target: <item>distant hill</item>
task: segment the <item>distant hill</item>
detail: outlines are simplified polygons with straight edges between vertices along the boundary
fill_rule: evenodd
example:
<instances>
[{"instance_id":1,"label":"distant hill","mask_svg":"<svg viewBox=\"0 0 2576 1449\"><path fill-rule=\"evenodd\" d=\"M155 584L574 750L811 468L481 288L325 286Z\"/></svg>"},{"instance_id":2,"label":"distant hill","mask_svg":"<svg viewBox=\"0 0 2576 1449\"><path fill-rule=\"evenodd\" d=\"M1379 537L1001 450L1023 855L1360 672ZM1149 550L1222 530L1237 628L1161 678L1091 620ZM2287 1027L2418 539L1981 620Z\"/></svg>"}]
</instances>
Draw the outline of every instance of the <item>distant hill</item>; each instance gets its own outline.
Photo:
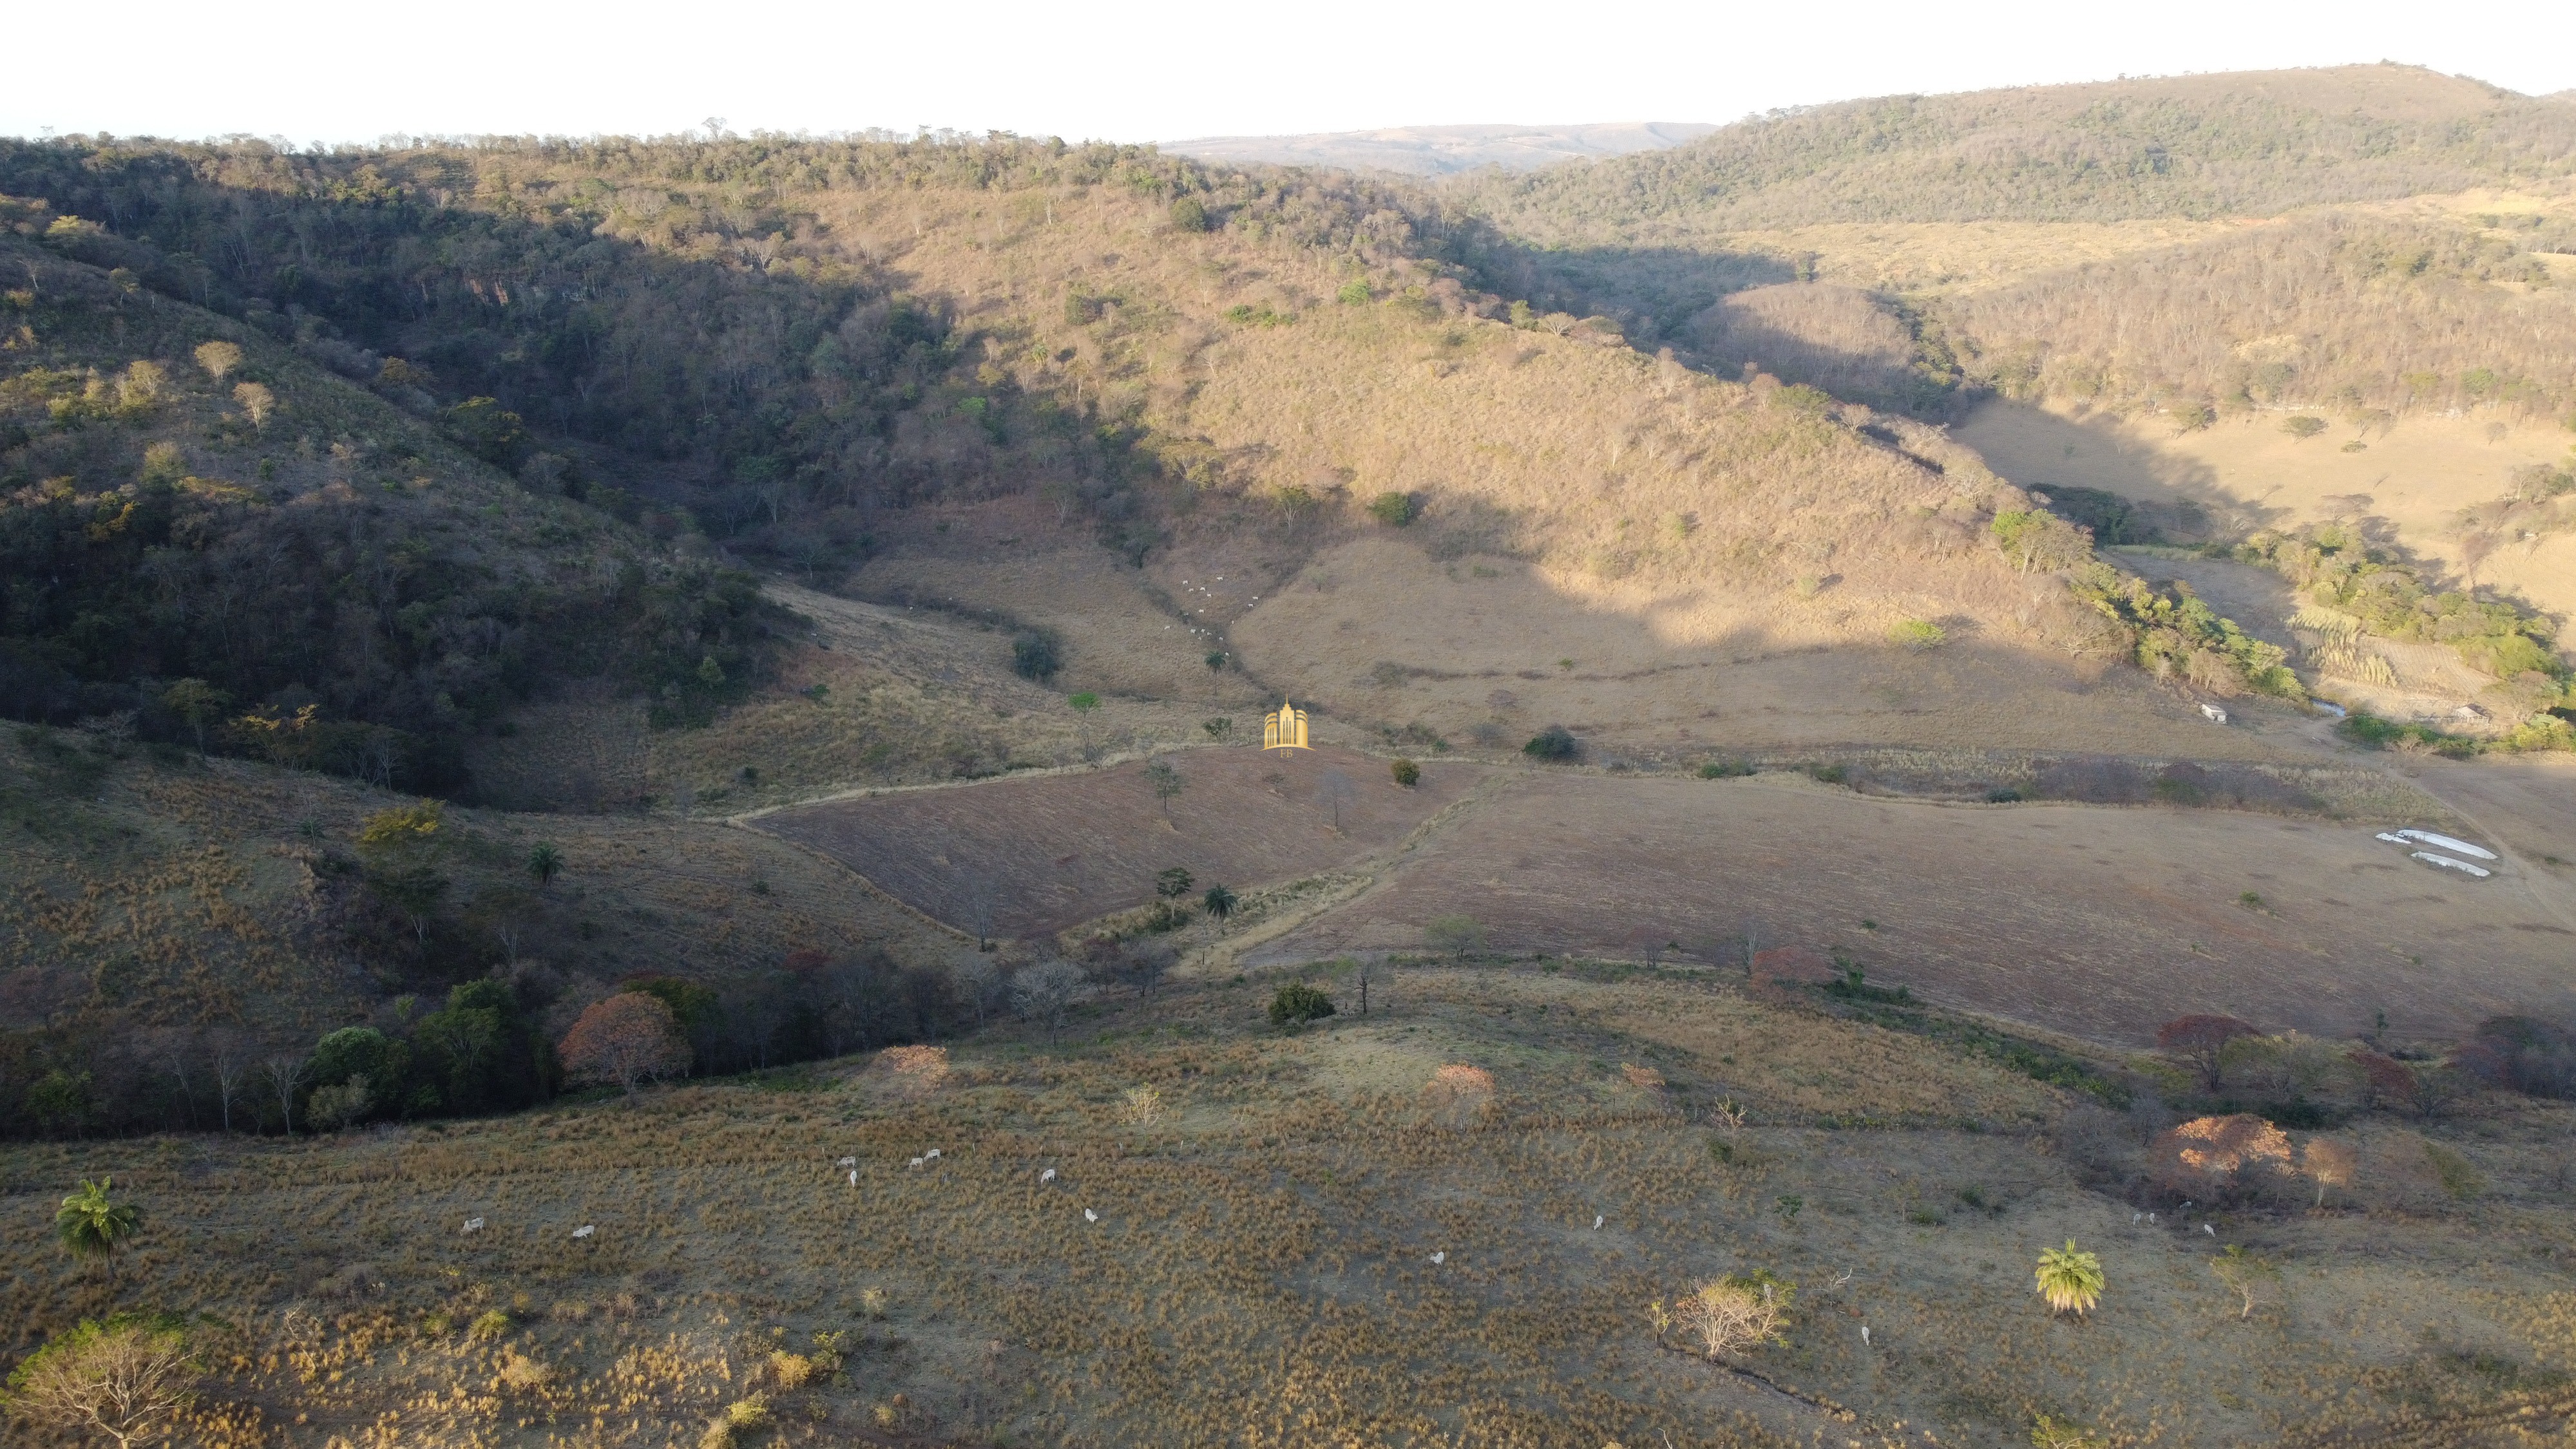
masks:
<instances>
[{"instance_id":1,"label":"distant hill","mask_svg":"<svg viewBox=\"0 0 2576 1449\"><path fill-rule=\"evenodd\" d=\"M2576 170L2576 110L2462 78L2387 64L2329 69L2197 76L1930 96L1896 96L1813 107L1742 122L1677 148L1522 175L1460 178L1453 193L1522 238L1555 245L1692 245L1731 231L1833 222L2110 221L2149 217L2269 216L2303 205L2377 200L2563 177Z\"/></svg>"},{"instance_id":2,"label":"distant hill","mask_svg":"<svg viewBox=\"0 0 2576 1449\"><path fill-rule=\"evenodd\" d=\"M1719 128L1705 123L1620 122L1569 126L1466 125L1401 127L1362 131L1278 136L1200 138L1163 143L1162 150L1201 159L1246 164L1284 164L1379 170L1422 176L1447 175L1491 166L1519 173L1564 162L1663 150L1693 141Z\"/></svg>"}]
</instances>

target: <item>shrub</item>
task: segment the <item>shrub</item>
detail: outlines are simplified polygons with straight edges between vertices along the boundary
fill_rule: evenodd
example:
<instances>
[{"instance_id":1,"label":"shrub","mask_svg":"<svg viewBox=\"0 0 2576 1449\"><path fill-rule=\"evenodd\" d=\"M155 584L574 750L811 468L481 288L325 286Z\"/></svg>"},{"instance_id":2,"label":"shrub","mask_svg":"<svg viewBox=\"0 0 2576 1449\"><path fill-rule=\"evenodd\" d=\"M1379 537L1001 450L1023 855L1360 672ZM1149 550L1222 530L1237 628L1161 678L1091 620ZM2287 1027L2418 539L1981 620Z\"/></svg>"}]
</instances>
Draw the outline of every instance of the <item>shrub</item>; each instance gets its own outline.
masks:
<instances>
[{"instance_id":1,"label":"shrub","mask_svg":"<svg viewBox=\"0 0 2576 1449\"><path fill-rule=\"evenodd\" d=\"M1891 642L1910 649L1923 650L1937 647L1946 642L1946 632L1939 625L1927 620L1907 619L1891 627L1888 636Z\"/></svg>"},{"instance_id":2,"label":"shrub","mask_svg":"<svg viewBox=\"0 0 2576 1449\"><path fill-rule=\"evenodd\" d=\"M1840 785L1848 783L1849 775L1847 767L1838 763L1818 763L1807 766L1806 773L1813 779L1821 783Z\"/></svg>"},{"instance_id":3,"label":"shrub","mask_svg":"<svg viewBox=\"0 0 2576 1449\"><path fill-rule=\"evenodd\" d=\"M1207 231L1210 227L1210 219L1203 203L1194 197L1184 196L1174 201L1169 210L1170 223L1175 230L1194 233Z\"/></svg>"},{"instance_id":4,"label":"shrub","mask_svg":"<svg viewBox=\"0 0 2576 1449\"><path fill-rule=\"evenodd\" d=\"M1532 758L1545 761L1566 761L1575 758L1579 752L1579 741L1563 726L1549 725L1523 745L1523 753Z\"/></svg>"},{"instance_id":5,"label":"shrub","mask_svg":"<svg viewBox=\"0 0 2576 1449\"><path fill-rule=\"evenodd\" d=\"M1378 494L1367 506L1368 513L1380 523L1393 527L1403 527L1415 520L1419 511L1417 502L1411 495L1401 492L1389 491Z\"/></svg>"},{"instance_id":6,"label":"shrub","mask_svg":"<svg viewBox=\"0 0 2576 1449\"><path fill-rule=\"evenodd\" d=\"M1421 774L1419 765L1411 759L1398 757L1390 763L1390 773L1395 783L1401 787L1410 789L1418 785Z\"/></svg>"},{"instance_id":7,"label":"shrub","mask_svg":"<svg viewBox=\"0 0 2576 1449\"><path fill-rule=\"evenodd\" d=\"M1012 670L1023 677L1042 683L1051 679L1061 668L1061 647L1057 638L1050 632L1039 630L1022 631L1013 640Z\"/></svg>"},{"instance_id":8,"label":"shrub","mask_svg":"<svg viewBox=\"0 0 2576 1449\"><path fill-rule=\"evenodd\" d=\"M2298 415L2285 420L2281 426L2282 431L2295 439L2303 440L2317 436L2326 430L2327 424L2322 418L2306 415Z\"/></svg>"},{"instance_id":9,"label":"shrub","mask_svg":"<svg viewBox=\"0 0 2576 1449\"><path fill-rule=\"evenodd\" d=\"M1373 290L1366 280L1355 279L1344 284L1336 293L1337 300L1342 304L1355 306L1366 305L1373 300Z\"/></svg>"},{"instance_id":10,"label":"shrub","mask_svg":"<svg viewBox=\"0 0 2576 1449\"><path fill-rule=\"evenodd\" d=\"M1303 983L1290 983L1278 988L1268 1008L1269 1019L1277 1026L1299 1025L1336 1014L1336 1008L1327 994L1320 989Z\"/></svg>"},{"instance_id":11,"label":"shrub","mask_svg":"<svg viewBox=\"0 0 2576 1449\"><path fill-rule=\"evenodd\" d=\"M478 1342L488 1342L505 1336L512 1328L512 1321L506 1312L496 1309L488 1310L477 1317L468 1329L468 1338Z\"/></svg>"},{"instance_id":12,"label":"shrub","mask_svg":"<svg viewBox=\"0 0 2576 1449\"><path fill-rule=\"evenodd\" d=\"M1782 1332L1795 1288L1765 1272L1750 1276L1735 1276L1704 1282L1674 1305L1668 1320L1697 1341L1709 1361L1784 1340ZM1659 1304L1649 1309L1660 1329L1666 1316Z\"/></svg>"},{"instance_id":13,"label":"shrub","mask_svg":"<svg viewBox=\"0 0 2576 1449\"><path fill-rule=\"evenodd\" d=\"M1698 777L1704 779L1716 779L1751 776L1756 773L1756 767L1750 762L1736 757L1724 757L1704 763L1698 770Z\"/></svg>"}]
</instances>

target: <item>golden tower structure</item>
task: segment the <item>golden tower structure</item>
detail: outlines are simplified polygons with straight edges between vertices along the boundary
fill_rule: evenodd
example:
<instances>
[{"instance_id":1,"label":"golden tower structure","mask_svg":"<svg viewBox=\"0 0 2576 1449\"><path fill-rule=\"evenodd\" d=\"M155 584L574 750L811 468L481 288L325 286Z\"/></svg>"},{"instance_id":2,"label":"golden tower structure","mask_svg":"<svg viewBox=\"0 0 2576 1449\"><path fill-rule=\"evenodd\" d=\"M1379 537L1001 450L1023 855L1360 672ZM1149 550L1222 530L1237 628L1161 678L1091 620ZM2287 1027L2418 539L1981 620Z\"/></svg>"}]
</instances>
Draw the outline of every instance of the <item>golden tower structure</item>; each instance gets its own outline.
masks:
<instances>
[{"instance_id":1,"label":"golden tower structure","mask_svg":"<svg viewBox=\"0 0 2576 1449\"><path fill-rule=\"evenodd\" d=\"M1308 740L1308 721L1306 711L1295 709L1284 697L1281 710L1263 716L1264 750L1277 749L1282 751L1311 749Z\"/></svg>"}]
</instances>

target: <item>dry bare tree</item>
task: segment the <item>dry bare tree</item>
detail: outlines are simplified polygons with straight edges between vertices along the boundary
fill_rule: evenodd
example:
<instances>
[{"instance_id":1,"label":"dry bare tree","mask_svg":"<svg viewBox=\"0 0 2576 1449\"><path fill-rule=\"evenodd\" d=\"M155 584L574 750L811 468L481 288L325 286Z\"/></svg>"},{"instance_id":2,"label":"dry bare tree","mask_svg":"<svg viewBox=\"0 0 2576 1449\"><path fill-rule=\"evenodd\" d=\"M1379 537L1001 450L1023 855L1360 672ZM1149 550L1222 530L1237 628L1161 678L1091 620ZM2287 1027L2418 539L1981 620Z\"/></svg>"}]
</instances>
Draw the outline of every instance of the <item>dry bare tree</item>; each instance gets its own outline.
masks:
<instances>
[{"instance_id":1,"label":"dry bare tree","mask_svg":"<svg viewBox=\"0 0 2576 1449\"><path fill-rule=\"evenodd\" d=\"M2250 1318L2252 1310L2282 1280L2279 1268L2269 1260L2246 1252L2242 1245L2231 1245L2210 1261L2211 1268L2229 1288L2240 1296L2242 1303L2240 1318Z\"/></svg>"},{"instance_id":2,"label":"dry bare tree","mask_svg":"<svg viewBox=\"0 0 2576 1449\"><path fill-rule=\"evenodd\" d=\"M1766 1276L1753 1278L1733 1277L1704 1281L1671 1308L1668 1320L1692 1338L1711 1362L1782 1339L1790 1294Z\"/></svg>"},{"instance_id":3,"label":"dry bare tree","mask_svg":"<svg viewBox=\"0 0 2576 1449\"><path fill-rule=\"evenodd\" d=\"M2317 1185L2315 1204L2321 1209L2328 1188L2348 1189L2356 1178L2358 1155L2348 1143L2321 1137L2312 1139L2306 1144L2302 1157L2302 1169Z\"/></svg>"},{"instance_id":4,"label":"dry bare tree","mask_svg":"<svg viewBox=\"0 0 2576 1449\"><path fill-rule=\"evenodd\" d=\"M260 1063L261 1073L280 1102L283 1127L289 1136L293 1134L293 1110L296 1094L303 1082L309 1065L308 1057L291 1049L269 1054Z\"/></svg>"},{"instance_id":5,"label":"dry bare tree","mask_svg":"<svg viewBox=\"0 0 2576 1449\"><path fill-rule=\"evenodd\" d=\"M185 1334L173 1320L119 1314L103 1322L85 1322L47 1343L12 1375L7 1405L17 1415L54 1428L100 1433L124 1447L152 1434L189 1400L203 1371L190 1353Z\"/></svg>"},{"instance_id":6,"label":"dry bare tree","mask_svg":"<svg viewBox=\"0 0 2576 1449\"><path fill-rule=\"evenodd\" d=\"M1057 958L1030 966L1016 975L1011 988L1014 1007L1024 1016L1044 1022L1050 1042L1056 1037L1070 1008L1091 990L1085 971L1073 961Z\"/></svg>"}]
</instances>

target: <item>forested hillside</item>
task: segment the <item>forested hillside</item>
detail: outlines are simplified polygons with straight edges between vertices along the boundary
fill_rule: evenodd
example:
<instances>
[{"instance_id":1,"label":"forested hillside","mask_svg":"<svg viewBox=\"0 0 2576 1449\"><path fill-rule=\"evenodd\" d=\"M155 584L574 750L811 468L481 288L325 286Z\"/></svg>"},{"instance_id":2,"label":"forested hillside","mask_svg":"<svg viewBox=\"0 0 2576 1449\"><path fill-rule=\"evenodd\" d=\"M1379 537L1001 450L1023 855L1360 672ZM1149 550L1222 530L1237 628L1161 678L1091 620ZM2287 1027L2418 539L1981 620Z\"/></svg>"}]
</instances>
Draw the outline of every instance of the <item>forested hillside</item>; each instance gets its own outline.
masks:
<instances>
[{"instance_id":1,"label":"forested hillside","mask_svg":"<svg viewBox=\"0 0 2576 1449\"><path fill-rule=\"evenodd\" d=\"M1457 184L1460 200L1514 232L1552 246L1705 246L1731 232L1831 222L2106 221L2150 217L2272 216L2297 207L2547 181L2576 172L2576 110L2417 68L2388 66L2216 75L1864 100L1805 108L1735 125L1675 149L1516 176L1484 174Z\"/></svg>"},{"instance_id":2,"label":"forested hillside","mask_svg":"<svg viewBox=\"0 0 2576 1449\"><path fill-rule=\"evenodd\" d=\"M462 788L461 744L548 680L606 674L688 716L735 697L757 666L765 626L747 581L704 562L674 558L622 522L564 498L526 492L466 450L517 424L486 397L446 410L415 396L414 415L326 370L283 339L142 285L137 269L70 259L120 260L113 236L15 202L0 253L16 285L0 294L0 575L0 711L36 722L112 716L149 738L216 747L420 791Z\"/></svg>"}]
</instances>

